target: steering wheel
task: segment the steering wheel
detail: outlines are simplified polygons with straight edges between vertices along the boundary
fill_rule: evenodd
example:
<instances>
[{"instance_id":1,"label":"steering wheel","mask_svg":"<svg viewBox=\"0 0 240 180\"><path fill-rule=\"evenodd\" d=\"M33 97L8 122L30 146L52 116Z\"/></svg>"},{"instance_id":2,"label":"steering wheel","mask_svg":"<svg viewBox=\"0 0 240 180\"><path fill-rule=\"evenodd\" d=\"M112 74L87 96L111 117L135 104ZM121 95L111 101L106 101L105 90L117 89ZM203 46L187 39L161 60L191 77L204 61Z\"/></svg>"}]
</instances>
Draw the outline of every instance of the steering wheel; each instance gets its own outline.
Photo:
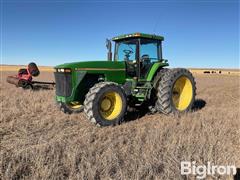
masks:
<instances>
[{"instance_id":1,"label":"steering wheel","mask_svg":"<svg viewBox=\"0 0 240 180\"><path fill-rule=\"evenodd\" d=\"M125 50L127 49L123 50L123 51L125 54L125 58L123 58L127 61L129 61L130 54L132 54L134 52L130 50Z\"/></svg>"},{"instance_id":2,"label":"steering wheel","mask_svg":"<svg viewBox=\"0 0 240 180\"><path fill-rule=\"evenodd\" d=\"M123 52L127 55L129 55L133 53L133 51L129 50L125 50L127 49L123 50Z\"/></svg>"}]
</instances>

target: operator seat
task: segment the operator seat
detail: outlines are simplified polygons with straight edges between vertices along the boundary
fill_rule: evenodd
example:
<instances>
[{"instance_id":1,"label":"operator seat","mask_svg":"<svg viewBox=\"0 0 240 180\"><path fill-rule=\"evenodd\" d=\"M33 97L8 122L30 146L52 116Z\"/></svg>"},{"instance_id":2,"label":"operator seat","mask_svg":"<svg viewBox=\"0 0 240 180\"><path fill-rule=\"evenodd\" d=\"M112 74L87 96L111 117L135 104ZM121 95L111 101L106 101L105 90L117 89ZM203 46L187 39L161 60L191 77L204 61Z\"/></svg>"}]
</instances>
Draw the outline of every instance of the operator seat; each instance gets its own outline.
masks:
<instances>
[{"instance_id":1,"label":"operator seat","mask_svg":"<svg viewBox=\"0 0 240 180\"><path fill-rule=\"evenodd\" d=\"M145 55L142 55L140 62L140 66L141 76L144 77L146 76L152 65L151 60L148 54L143 54Z\"/></svg>"},{"instance_id":2,"label":"operator seat","mask_svg":"<svg viewBox=\"0 0 240 180\"><path fill-rule=\"evenodd\" d=\"M125 60L126 66L126 70L128 75L132 77L135 77L136 75L136 66L135 68L136 64L137 63L133 63L135 62L130 60Z\"/></svg>"}]
</instances>

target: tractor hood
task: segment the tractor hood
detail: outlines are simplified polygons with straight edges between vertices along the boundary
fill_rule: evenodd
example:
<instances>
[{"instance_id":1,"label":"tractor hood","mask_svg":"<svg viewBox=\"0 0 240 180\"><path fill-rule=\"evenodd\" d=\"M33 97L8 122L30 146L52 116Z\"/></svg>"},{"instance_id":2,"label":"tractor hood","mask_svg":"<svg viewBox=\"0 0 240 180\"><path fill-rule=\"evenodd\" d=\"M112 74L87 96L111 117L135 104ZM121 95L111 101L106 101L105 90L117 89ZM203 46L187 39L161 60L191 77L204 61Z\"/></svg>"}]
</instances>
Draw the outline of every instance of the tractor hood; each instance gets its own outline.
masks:
<instances>
[{"instance_id":1,"label":"tractor hood","mask_svg":"<svg viewBox=\"0 0 240 180\"><path fill-rule=\"evenodd\" d=\"M108 61L86 61L82 62L78 62L66 63L59 65L55 66L54 68L56 69L61 68L65 68L75 70L97 70L114 69L125 69L125 64L124 62Z\"/></svg>"}]
</instances>

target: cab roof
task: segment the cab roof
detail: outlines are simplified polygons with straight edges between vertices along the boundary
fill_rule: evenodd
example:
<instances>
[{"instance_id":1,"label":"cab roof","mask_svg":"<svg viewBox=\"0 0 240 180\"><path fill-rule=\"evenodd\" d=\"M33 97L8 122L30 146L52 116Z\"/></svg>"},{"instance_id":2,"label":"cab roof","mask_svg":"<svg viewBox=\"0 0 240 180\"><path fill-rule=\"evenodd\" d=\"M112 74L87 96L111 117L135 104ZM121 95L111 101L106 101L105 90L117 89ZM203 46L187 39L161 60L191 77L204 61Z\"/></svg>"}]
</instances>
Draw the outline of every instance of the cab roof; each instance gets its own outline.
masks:
<instances>
[{"instance_id":1,"label":"cab roof","mask_svg":"<svg viewBox=\"0 0 240 180\"><path fill-rule=\"evenodd\" d=\"M126 34L118 36L112 38L113 41L117 41L126 39L135 38L139 38L154 39L163 41L164 39L164 37L163 36L159 36L154 34L148 34L136 32L137 33Z\"/></svg>"}]
</instances>

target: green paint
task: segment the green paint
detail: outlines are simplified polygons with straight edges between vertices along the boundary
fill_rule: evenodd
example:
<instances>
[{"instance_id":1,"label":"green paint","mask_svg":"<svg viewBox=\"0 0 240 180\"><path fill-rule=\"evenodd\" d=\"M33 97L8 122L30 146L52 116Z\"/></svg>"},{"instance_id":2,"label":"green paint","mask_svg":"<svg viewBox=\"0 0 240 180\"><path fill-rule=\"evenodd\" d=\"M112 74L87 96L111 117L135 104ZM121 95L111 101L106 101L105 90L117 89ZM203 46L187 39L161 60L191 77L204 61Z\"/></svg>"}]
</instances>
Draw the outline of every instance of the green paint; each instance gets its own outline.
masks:
<instances>
[{"instance_id":1,"label":"green paint","mask_svg":"<svg viewBox=\"0 0 240 180\"><path fill-rule=\"evenodd\" d=\"M158 69L163 67L168 66L168 63L164 63L158 62L154 64L153 65L148 74L146 80L148 81L152 81L152 79L157 71L158 71Z\"/></svg>"},{"instance_id":2,"label":"green paint","mask_svg":"<svg viewBox=\"0 0 240 180\"><path fill-rule=\"evenodd\" d=\"M86 62L81 62L67 63L59 65L54 67L55 69L64 68L71 69L73 73L73 82L77 81L76 80L75 76L77 71L78 72L81 71L90 74L100 74L104 76L107 81L111 81L116 82L120 84L123 84L125 81L126 72L125 71L125 62L109 61L84 61Z\"/></svg>"},{"instance_id":3,"label":"green paint","mask_svg":"<svg viewBox=\"0 0 240 180\"><path fill-rule=\"evenodd\" d=\"M164 39L164 37L163 36L159 36L154 34L150 34L140 33L137 32L137 33L126 34L114 37L115 38L112 38L113 41L117 41L130 38L143 38L154 39L163 41Z\"/></svg>"},{"instance_id":4,"label":"green paint","mask_svg":"<svg viewBox=\"0 0 240 180\"><path fill-rule=\"evenodd\" d=\"M72 88L71 95L67 97L59 96L56 97L57 101L60 101L66 103L77 100L83 103L83 102L86 92L81 89L85 89L86 80L82 83L81 83L84 79L87 74L90 75L94 75L98 76L101 75L104 79L106 81L110 81L115 82L119 84L121 84L125 83L126 79L125 64L125 62L108 61L87 61L85 62L81 62L67 63L56 66L55 65L55 69L71 69L72 76ZM91 80L90 78L89 81Z\"/></svg>"},{"instance_id":5,"label":"green paint","mask_svg":"<svg viewBox=\"0 0 240 180\"><path fill-rule=\"evenodd\" d=\"M161 60L154 62L145 79L138 79L131 77L127 73L126 66L125 62L100 60L98 61L90 61L67 63L55 66L56 71L60 69L60 70L65 69L71 70L71 95L67 97L63 96L56 96L56 101L67 103L74 101L78 101L83 104L85 96L88 91L90 87L89 82L97 83L100 81L109 81L117 83L121 85L128 81L131 82L131 87L132 95L140 102L144 101L150 97L152 86L151 82L158 69L168 65L167 61ZM165 39L161 36L141 33L135 33L131 34L128 34L115 37L111 40L116 41L123 41L130 38L144 38L163 41Z\"/></svg>"}]
</instances>

